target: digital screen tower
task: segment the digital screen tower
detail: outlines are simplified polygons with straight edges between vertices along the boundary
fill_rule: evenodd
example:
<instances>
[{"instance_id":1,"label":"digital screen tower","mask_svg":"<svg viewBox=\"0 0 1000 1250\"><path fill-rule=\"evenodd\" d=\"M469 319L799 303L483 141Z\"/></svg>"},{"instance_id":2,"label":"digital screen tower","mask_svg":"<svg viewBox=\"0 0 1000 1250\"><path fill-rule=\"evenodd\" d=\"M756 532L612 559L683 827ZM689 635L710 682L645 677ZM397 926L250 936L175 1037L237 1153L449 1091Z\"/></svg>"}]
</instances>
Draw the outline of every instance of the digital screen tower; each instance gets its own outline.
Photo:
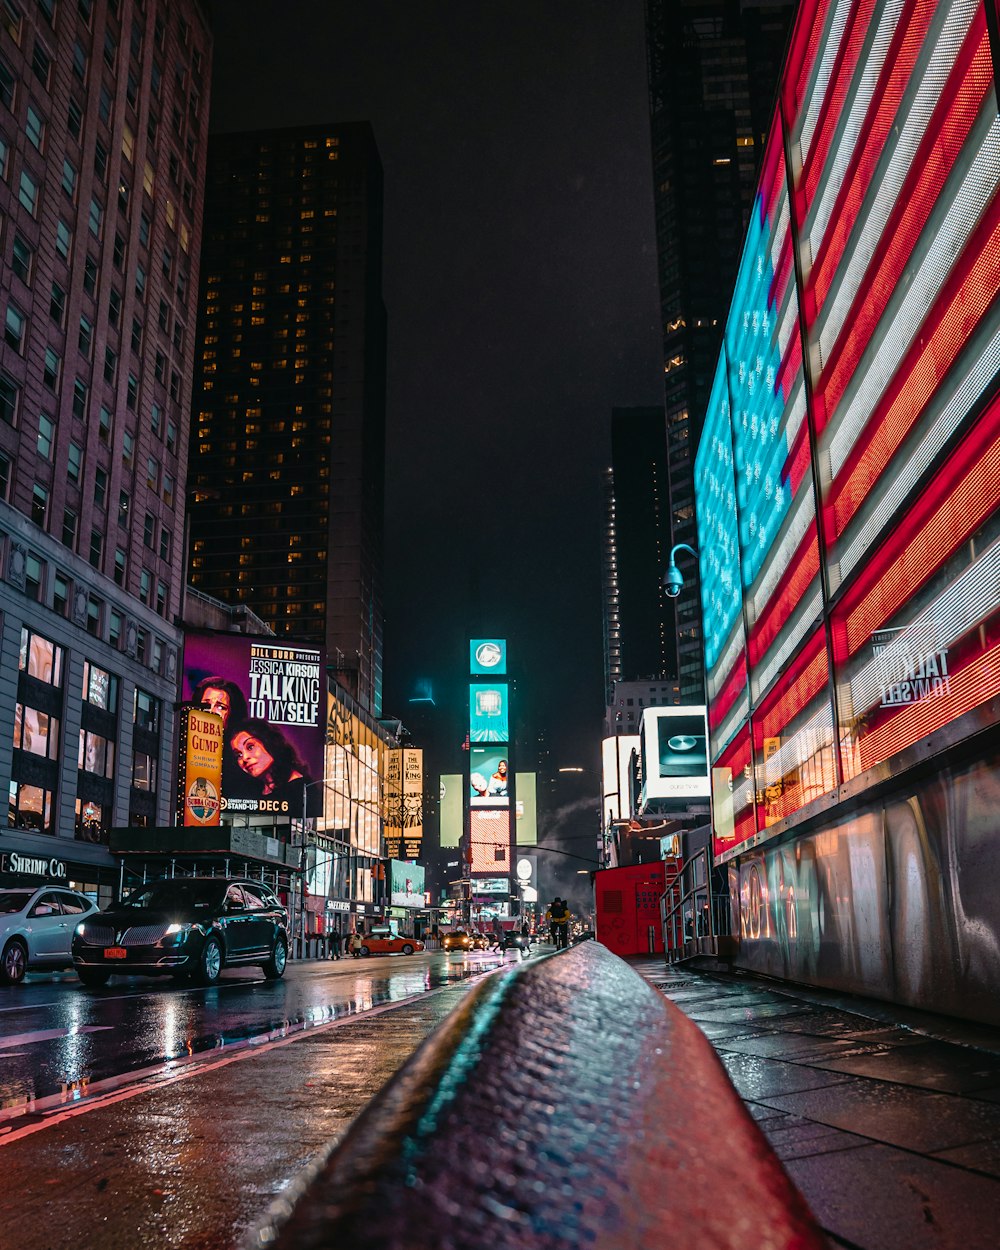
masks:
<instances>
[{"instance_id":1,"label":"digital screen tower","mask_svg":"<svg viewBox=\"0 0 1000 1250\"><path fill-rule=\"evenodd\" d=\"M470 642L469 681L469 745L466 781L466 802L468 838L467 858L472 882L471 892L474 909L478 882L490 881L490 889L478 891L490 895L490 909L500 914L508 914L512 870L515 782L511 763L510 692L507 677L507 650L505 640L475 639ZM496 885L501 880L505 883L502 892Z\"/></svg>"},{"instance_id":2,"label":"digital screen tower","mask_svg":"<svg viewBox=\"0 0 1000 1250\"><path fill-rule=\"evenodd\" d=\"M716 862L795 829L846 787L860 795L888 769L903 769L905 753L945 729L950 744L976 733L983 707L1000 692L1000 194L1000 122L986 6L973 0L899 0L895 2L804 0L796 17L696 461L697 506Z\"/></svg>"}]
</instances>

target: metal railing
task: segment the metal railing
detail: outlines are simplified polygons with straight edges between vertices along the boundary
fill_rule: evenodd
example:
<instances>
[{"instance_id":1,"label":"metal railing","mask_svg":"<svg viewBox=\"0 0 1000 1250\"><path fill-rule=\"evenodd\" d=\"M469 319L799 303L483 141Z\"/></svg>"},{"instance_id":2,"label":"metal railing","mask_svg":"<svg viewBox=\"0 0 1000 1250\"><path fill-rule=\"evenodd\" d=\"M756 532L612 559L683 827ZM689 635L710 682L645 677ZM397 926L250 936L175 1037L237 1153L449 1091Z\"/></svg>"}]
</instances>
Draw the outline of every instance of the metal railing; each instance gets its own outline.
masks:
<instances>
[{"instance_id":1,"label":"metal railing","mask_svg":"<svg viewBox=\"0 0 1000 1250\"><path fill-rule=\"evenodd\" d=\"M707 850L703 848L685 862L675 877L667 882L660 904L666 963L674 963L698 955L719 956L720 938L728 938L730 934L730 909L728 892L713 892L712 873Z\"/></svg>"}]
</instances>

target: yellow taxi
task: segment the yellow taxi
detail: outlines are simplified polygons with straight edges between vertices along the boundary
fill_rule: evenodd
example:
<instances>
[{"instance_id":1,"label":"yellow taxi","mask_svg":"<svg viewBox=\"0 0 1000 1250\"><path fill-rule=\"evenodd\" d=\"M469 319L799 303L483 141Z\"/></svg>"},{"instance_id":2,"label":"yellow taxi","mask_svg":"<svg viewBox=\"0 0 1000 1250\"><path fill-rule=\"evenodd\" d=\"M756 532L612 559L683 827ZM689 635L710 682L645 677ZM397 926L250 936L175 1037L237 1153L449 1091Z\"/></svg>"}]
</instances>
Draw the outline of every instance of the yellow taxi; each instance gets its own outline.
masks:
<instances>
[{"instance_id":1,"label":"yellow taxi","mask_svg":"<svg viewBox=\"0 0 1000 1250\"><path fill-rule=\"evenodd\" d=\"M473 938L463 930L456 930L442 934L440 947L445 951L470 951L474 948Z\"/></svg>"}]
</instances>

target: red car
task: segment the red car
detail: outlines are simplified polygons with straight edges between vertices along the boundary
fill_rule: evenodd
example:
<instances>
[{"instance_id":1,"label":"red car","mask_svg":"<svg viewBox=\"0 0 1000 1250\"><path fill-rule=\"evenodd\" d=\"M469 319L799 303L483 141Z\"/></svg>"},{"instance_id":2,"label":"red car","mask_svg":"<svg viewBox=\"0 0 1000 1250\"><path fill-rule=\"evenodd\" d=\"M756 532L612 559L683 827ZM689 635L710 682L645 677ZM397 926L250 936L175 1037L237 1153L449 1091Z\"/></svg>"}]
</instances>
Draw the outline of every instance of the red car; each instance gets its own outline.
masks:
<instances>
[{"instance_id":1,"label":"red car","mask_svg":"<svg viewBox=\"0 0 1000 1250\"><path fill-rule=\"evenodd\" d=\"M372 955L398 953L408 955L424 949L424 943L414 938L388 933L375 932L362 937L361 954L365 956Z\"/></svg>"}]
</instances>

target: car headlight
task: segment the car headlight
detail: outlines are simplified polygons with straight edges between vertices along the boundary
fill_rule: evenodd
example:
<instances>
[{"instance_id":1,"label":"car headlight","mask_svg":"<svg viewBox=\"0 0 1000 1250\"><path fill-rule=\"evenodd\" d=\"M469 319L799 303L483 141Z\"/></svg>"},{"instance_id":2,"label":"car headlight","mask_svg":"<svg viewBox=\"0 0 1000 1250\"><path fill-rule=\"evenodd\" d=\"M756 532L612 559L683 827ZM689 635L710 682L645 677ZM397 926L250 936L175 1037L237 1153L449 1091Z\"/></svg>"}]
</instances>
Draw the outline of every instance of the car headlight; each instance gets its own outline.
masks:
<instances>
[{"instance_id":1,"label":"car headlight","mask_svg":"<svg viewBox=\"0 0 1000 1250\"><path fill-rule=\"evenodd\" d=\"M84 937L86 930L86 926L85 922L81 922L76 926L75 931L75 936Z\"/></svg>"},{"instance_id":2,"label":"car headlight","mask_svg":"<svg viewBox=\"0 0 1000 1250\"><path fill-rule=\"evenodd\" d=\"M189 931L193 926L189 923L171 923L165 931L167 936Z\"/></svg>"}]
</instances>

